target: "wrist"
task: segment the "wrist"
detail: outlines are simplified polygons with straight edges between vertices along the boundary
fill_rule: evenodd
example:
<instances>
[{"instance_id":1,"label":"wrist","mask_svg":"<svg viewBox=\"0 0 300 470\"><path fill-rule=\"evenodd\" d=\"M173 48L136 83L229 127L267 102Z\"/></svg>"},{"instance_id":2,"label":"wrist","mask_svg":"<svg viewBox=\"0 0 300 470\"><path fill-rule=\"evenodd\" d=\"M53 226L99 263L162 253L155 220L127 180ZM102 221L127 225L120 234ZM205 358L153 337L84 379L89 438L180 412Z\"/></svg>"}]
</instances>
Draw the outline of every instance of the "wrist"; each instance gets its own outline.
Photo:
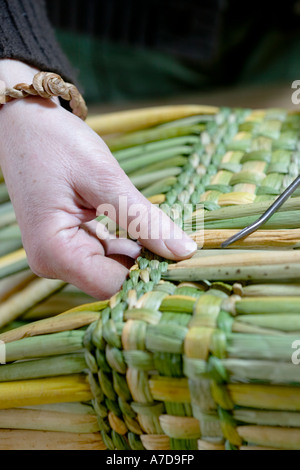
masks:
<instances>
[{"instance_id":1,"label":"wrist","mask_svg":"<svg viewBox=\"0 0 300 470\"><path fill-rule=\"evenodd\" d=\"M40 71L31 66L21 62L8 59L0 60L0 105L7 104L19 99L29 101L36 98L40 102L40 98L50 100L56 105L60 105L59 97L70 102L70 107L75 115L84 120L86 119L88 110L84 99L78 90L75 85L65 82L61 76L53 72L45 71Z\"/></svg>"},{"instance_id":2,"label":"wrist","mask_svg":"<svg viewBox=\"0 0 300 470\"><path fill-rule=\"evenodd\" d=\"M1 85L10 88L14 87L18 83L32 83L32 80L35 74L39 72L39 70L23 62L12 59L2 59L0 62L0 80L5 83Z\"/></svg>"},{"instance_id":3,"label":"wrist","mask_svg":"<svg viewBox=\"0 0 300 470\"><path fill-rule=\"evenodd\" d=\"M35 75L41 71L34 67L23 62L12 59L0 59L0 92L5 90L7 88L12 88L21 83L32 84ZM45 99L38 97L30 97L26 98L26 101L34 102L38 103L45 104ZM55 105L60 105L60 100L56 97L51 97L50 99Z\"/></svg>"}]
</instances>

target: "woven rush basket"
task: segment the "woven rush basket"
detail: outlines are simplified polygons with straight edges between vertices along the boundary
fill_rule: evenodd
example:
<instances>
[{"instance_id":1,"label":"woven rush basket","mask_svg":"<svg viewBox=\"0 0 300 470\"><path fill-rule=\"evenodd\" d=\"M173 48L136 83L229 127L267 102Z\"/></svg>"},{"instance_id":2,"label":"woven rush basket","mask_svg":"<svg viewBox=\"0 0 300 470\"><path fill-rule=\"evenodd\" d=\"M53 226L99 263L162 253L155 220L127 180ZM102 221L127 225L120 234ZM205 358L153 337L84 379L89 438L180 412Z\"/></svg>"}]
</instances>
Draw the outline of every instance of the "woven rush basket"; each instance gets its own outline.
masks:
<instances>
[{"instance_id":1,"label":"woven rush basket","mask_svg":"<svg viewBox=\"0 0 300 470\"><path fill-rule=\"evenodd\" d=\"M117 115L91 118L88 122L104 138L126 173L145 196L162 208L198 242L199 249L192 259L176 263L161 259L145 250L132 268L121 290L109 300L96 302L79 292L75 301L67 295L73 289L60 281L36 279L30 271L24 252L14 248L0 260L0 290L8 285L7 294L0 306L1 340L5 346L5 364L0 365L0 449L169 450L215 450L300 449L300 371L297 351L300 347L300 227L300 197L299 191L257 232L225 249L219 248L225 239L257 218L292 181L300 172L300 114L279 109L259 110L183 106L134 111ZM5 227L11 227L15 222L5 200L2 216L11 217ZM193 210L179 218L178 210L189 203ZM32 293L30 301L24 301L24 294Z\"/></svg>"}]
</instances>

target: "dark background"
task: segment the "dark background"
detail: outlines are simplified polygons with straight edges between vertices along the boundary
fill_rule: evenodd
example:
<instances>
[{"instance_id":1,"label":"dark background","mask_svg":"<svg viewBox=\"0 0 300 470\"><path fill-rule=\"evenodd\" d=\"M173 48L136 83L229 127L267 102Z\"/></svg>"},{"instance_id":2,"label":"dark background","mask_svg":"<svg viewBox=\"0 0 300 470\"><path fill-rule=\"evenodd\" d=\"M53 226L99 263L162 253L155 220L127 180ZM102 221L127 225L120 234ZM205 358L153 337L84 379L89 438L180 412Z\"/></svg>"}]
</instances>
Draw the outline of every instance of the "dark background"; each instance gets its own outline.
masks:
<instances>
[{"instance_id":1,"label":"dark background","mask_svg":"<svg viewBox=\"0 0 300 470\"><path fill-rule=\"evenodd\" d=\"M66 0L46 0L49 15L63 49L76 69L88 103L120 103L177 97L229 87L253 85L267 86L271 84L291 82L300 78L300 0L289 0L276 2L257 0L246 2L235 0Z\"/></svg>"}]
</instances>

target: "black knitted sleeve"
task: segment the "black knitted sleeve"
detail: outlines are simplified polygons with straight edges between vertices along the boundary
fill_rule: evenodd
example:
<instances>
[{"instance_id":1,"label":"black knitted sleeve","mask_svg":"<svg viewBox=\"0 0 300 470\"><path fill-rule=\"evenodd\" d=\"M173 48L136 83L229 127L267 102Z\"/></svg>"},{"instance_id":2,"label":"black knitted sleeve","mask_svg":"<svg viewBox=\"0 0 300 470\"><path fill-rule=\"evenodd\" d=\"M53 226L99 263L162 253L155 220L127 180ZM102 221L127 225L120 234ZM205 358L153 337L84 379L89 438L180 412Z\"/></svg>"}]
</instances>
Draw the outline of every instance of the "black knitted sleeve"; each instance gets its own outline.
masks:
<instances>
[{"instance_id":1,"label":"black knitted sleeve","mask_svg":"<svg viewBox=\"0 0 300 470\"><path fill-rule=\"evenodd\" d=\"M76 81L76 74L61 49L55 37L54 31L48 19L44 0L0 0L0 59L9 58L19 60L35 67L41 70L53 72L60 74L67 81L72 82Z\"/></svg>"}]
</instances>

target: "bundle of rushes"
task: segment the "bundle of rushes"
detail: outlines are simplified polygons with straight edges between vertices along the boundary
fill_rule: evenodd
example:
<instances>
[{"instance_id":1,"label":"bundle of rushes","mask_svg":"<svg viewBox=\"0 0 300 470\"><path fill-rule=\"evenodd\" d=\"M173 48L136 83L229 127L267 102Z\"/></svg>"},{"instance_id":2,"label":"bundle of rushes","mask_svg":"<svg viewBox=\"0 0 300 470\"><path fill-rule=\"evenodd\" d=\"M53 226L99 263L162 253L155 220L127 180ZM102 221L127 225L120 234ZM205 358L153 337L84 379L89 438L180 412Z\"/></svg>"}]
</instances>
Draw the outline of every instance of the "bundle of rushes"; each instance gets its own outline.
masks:
<instances>
[{"instance_id":1,"label":"bundle of rushes","mask_svg":"<svg viewBox=\"0 0 300 470\"><path fill-rule=\"evenodd\" d=\"M160 259L145 251L133 267L120 292L108 301L89 302L58 315L45 314L38 321L25 315L44 299L31 301L8 316L1 306L23 294L26 287L13 294L0 306L1 340L5 343L6 365L0 365L0 448L193 450L214 449L300 449L300 376L297 351L300 344L300 298L299 211L300 199L296 193L261 229L225 250L220 249L221 242L257 218L299 173L300 160L299 145L300 115L277 109L268 110L220 109L188 106L137 111L90 120L90 125L104 137L115 156L134 183L151 201L156 203L199 242L199 249L192 259L175 263ZM26 255L20 250L0 261L0 274L5 282L26 272ZM189 202L191 210L179 217L181 208ZM57 281L56 289L71 289Z\"/></svg>"}]
</instances>

